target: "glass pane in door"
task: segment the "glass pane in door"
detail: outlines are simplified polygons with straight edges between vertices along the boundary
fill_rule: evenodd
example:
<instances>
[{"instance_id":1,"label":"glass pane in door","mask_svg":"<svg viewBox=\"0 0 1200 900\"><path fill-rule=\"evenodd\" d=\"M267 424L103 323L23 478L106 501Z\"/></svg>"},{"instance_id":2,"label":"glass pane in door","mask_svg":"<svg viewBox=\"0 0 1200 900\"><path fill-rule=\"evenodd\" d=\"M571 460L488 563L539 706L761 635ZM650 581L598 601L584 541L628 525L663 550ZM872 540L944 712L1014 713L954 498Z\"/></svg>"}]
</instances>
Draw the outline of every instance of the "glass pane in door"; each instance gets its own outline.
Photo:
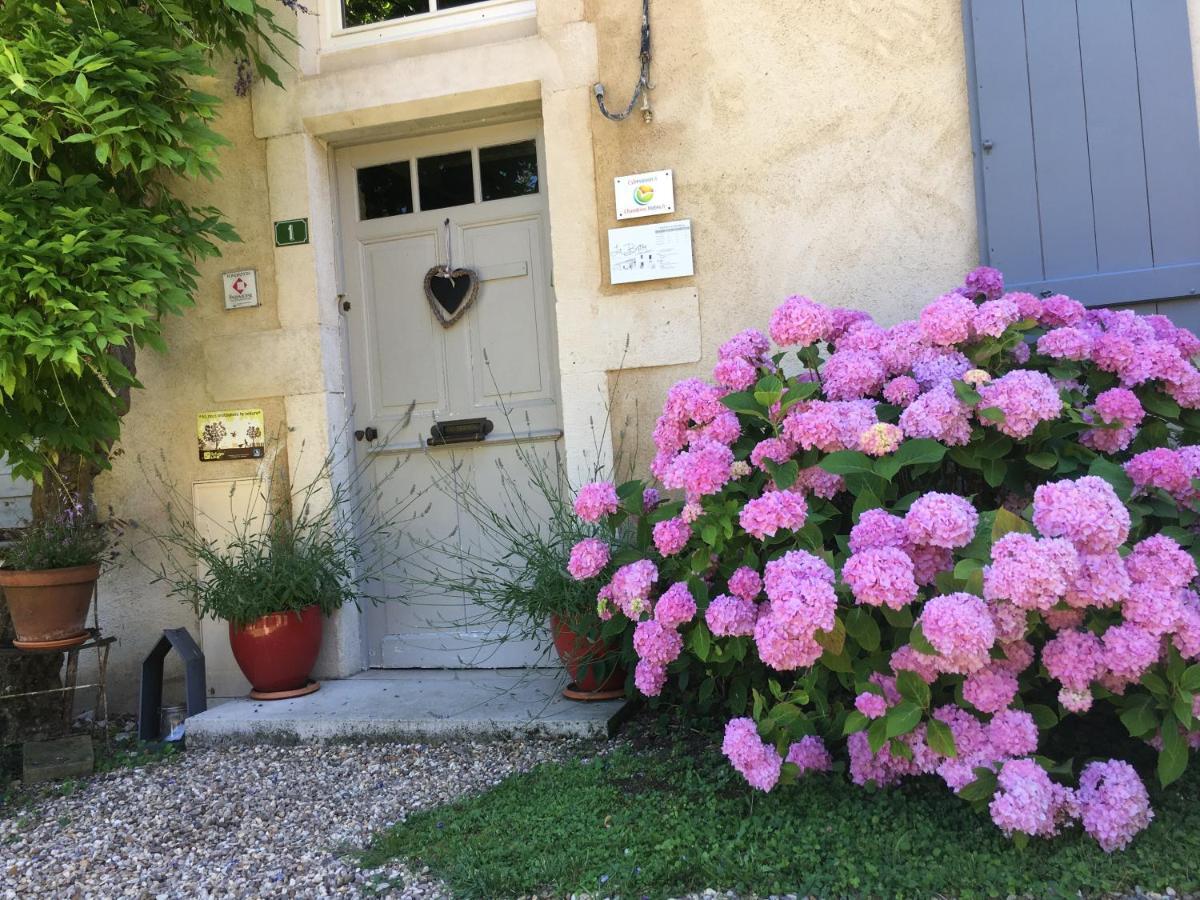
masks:
<instances>
[{"instance_id":1,"label":"glass pane in door","mask_svg":"<svg viewBox=\"0 0 1200 900\"><path fill-rule=\"evenodd\" d=\"M471 151L462 151L453 153L419 159L417 164L418 172L418 187L422 212L426 211L474 203L474 188Z\"/></svg>"},{"instance_id":2,"label":"glass pane in door","mask_svg":"<svg viewBox=\"0 0 1200 900\"><path fill-rule=\"evenodd\" d=\"M539 178L535 140L520 143L481 148L479 152L480 176L483 201L487 201L538 193Z\"/></svg>"}]
</instances>

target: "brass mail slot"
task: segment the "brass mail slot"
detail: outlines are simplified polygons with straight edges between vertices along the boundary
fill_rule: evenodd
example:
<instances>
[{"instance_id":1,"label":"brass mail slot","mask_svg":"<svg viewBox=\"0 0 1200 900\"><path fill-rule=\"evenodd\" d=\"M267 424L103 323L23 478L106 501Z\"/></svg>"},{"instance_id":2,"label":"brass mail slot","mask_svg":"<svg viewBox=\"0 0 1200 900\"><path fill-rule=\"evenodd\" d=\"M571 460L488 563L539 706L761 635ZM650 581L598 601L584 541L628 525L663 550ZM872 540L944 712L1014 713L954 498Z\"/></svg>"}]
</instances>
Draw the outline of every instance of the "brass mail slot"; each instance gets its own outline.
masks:
<instances>
[{"instance_id":1,"label":"brass mail slot","mask_svg":"<svg viewBox=\"0 0 1200 900\"><path fill-rule=\"evenodd\" d=\"M438 446L442 445L483 441L494 429L493 421L486 418L475 418L437 422L432 426L430 438L426 441L428 446Z\"/></svg>"}]
</instances>

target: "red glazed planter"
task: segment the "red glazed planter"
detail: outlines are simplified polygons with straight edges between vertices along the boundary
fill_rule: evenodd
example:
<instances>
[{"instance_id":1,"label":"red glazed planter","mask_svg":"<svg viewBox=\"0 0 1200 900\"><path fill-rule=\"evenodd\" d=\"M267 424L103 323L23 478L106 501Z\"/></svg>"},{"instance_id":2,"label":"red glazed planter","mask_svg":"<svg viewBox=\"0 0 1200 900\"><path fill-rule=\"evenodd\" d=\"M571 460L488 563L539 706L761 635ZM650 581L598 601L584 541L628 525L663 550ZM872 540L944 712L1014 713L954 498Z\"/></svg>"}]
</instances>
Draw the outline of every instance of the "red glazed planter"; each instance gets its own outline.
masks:
<instances>
[{"instance_id":1,"label":"red glazed planter","mask_svg":"<svg viewBox=\"0 0 1200 900\"><path fill-rule=\"evenodd\" d=\"M271 613L245 626L239 627L230 622L229 629L231 649L240 668L253 687L251 695L257 699L283 699L288 696L296 696L316 690L316 684L308 679L320 649L324 621L318 606L312 605L299 612Z\"/></svg>"},{"instance_id":2,"label":"red glazed planter","mask_svg":"<svg viewBox=\"0 0 1200 900\"><path fill-rule=\"evenodd\" d=\"M575 632L559 616L552 614L550 619L552 635L557 653L572 682L564 692L565 697L578 700L601 700L614 699L624 695L625 670L618 666L601 683L595 666L586 665L601 660L614 651L612 647L604 643L591 641ZM582 681L578 676L581 668L586 671Z\"/></svg>"}]
</instances>

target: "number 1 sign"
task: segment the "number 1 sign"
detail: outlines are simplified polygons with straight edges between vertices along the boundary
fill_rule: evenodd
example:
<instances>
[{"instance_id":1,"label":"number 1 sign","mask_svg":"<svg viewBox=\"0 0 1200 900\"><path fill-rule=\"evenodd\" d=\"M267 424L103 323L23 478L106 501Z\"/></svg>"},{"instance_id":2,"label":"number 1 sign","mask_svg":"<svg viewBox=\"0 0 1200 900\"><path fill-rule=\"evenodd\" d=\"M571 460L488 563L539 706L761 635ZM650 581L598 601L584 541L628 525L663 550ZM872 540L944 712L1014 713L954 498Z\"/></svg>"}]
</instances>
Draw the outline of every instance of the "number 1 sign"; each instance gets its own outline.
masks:
<instances>
[{"instance_id":1,"label":"number 1 sign","mask_svg":"<svg viewBox=\"0 0 1200 900\"><path fill-rule=\"evenodd\" d=\"M309 241L308 218L295 219L278 221L274 222L275 240L276 247L307 244Z\"/></svg>"}]
</instances>

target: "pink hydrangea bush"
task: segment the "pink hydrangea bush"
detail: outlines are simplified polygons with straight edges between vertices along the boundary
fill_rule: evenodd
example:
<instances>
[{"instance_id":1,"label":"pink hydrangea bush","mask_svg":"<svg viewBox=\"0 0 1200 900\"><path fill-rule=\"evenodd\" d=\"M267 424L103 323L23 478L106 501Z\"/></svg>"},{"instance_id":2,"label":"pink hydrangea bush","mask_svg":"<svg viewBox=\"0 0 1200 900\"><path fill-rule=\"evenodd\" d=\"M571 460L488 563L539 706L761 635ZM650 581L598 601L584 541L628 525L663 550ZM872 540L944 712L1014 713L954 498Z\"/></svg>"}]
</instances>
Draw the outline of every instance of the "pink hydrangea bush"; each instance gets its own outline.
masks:
<instances>
[{"instance_id":1,"label":"pink hydrangea bush","mask_svg":"<svg viewBox=\"0 0 1200 900\"><path fill-rule=\"evenodd\" d=\"M645 484L591 484L579 491L578 515L627 536L629 545L610 552L591 537L572 550L569 569L579 579L606 572L597 600L611 622L632 627L633 682L639 692L727 715L722 751L751 786L766 792L806 775L845 769L853 783L882 786L931 775L1018 841L1080 828L1109 852L1124 848L1153 818L1143 778L1151 774L1166 786L1179 777L1200 737L1200 596L1196 590L1200 495L1200 339L1162 317L1085 307L1068 297L1005 292L1001 273L982 267L909 320L885 328L864 314L791 296L771 316L767 335L748 329L720 347L713 383L688 378L671 389L655 429L651 474L667 493L638 508ZM1156 771L1140 773L1122 756L1145 743L1159 751Z\"/></svg>"}]
</instances>

